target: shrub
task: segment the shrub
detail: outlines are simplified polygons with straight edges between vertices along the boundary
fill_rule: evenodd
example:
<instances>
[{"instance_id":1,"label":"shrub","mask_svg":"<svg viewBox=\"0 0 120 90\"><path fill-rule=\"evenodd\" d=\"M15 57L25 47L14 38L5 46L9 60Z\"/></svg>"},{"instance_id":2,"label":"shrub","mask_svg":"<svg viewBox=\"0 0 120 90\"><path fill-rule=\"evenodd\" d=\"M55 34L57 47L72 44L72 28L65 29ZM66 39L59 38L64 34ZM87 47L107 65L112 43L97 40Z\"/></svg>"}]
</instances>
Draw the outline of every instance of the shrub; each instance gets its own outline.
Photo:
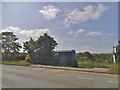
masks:
<instances>
[{"instance_id":1,"label":"shrub","mask_svg":"<svg viewBox=\"0 0 120 90\"><path fill-rule=\"evenodd\" d=\"M24 60L26 55L26 53L9 53L11 54L7 55L2 54L2 59L3 61L10 60L8 61L13 60L18 60L16 61Z\"/></svg>"},{"instance_id":2,"label":"shrub","mask_svg":"<svg viewBox=\"0 0 120 90\"><path fill-rule=\"evenodd\" d=\"M29 54L27 54L25 58L25 61L29 62L30 63L31 63L31 59Z\"/></svg>"}]
</instances>

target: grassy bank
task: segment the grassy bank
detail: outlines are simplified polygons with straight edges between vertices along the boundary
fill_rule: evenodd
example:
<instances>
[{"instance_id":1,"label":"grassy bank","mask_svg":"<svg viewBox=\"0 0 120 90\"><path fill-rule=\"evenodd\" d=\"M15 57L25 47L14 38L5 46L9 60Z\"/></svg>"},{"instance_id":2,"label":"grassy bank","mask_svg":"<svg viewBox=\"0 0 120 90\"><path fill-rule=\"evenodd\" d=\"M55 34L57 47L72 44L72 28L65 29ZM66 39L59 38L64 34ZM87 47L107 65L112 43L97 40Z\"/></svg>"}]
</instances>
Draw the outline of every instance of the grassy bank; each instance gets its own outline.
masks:
<instances>
[{"instance_id":1,"label":"grassy bank","mask_svg":"<svg viewBox=\"0 0 120 90\"><path fill-rule=\"evenodd\" d=\"M9 65L14 65L25 66L29 66L31 64L26 61L5 61L1 63L4 63L2 64Z\"/></svg>"},{"instance_id":2,"label":"grassy bank","mask_svg":"<svg viewBox=\"0 0 120 90\"><path fill-rule=\"evenodd\" d=\"M107 73L118 74L118 70L119 70L119 72L120 72L120 69L118 69L118 64L98 63L98 62L88 62L88 61L80 61L80 62L78 62L78 66L79 68L107 68L108 69L108 72ZM30 65L30 63L28 63L27 61L5 61L1 63L6 64L7 65L29 66ZM119 64L120 67L120 64ZM120 74L120 73L119 74Z\"/></svg>"},{"instance_id":3,"label":"grassy bank","mask_svg":"<svg viewBox=\"0 0 120 90\"><path fill-rule=\"evenodd\" d=\"M120 76L120 64L111 64L110 66L109 64L108 70L109 68L108 73L119 74Z\"/></svg>"},{"instance_id":4,"label":"grassy bank","mask_svg":"<svg viewBox=\"0 0 120 90\"><path fill-rule=\"evenodd\" d=\"M96 62L84 61L79 61L78 63L78 67L83 68L108 68L109 66L109 64L107 63L100 63Z\"/></svg>"},{"instance_id":5,"label":"grassy bank","mask_svg":"<svg viewBox=\"0 0 120 90\"><path fill-rule=\"evenodd\" d=\"M78 66L79 68L108 68L108 72L107 73L113 73L113 74L118 74L118 72L120 72L120 69L118 67L120 67L120 64L118 65L118 64L109 64L109 63L98 63L98 62L90 62L90 61L80 61L78 62ZM120 73L119 74L120 74Z\"/></svg>"}]
</instances>

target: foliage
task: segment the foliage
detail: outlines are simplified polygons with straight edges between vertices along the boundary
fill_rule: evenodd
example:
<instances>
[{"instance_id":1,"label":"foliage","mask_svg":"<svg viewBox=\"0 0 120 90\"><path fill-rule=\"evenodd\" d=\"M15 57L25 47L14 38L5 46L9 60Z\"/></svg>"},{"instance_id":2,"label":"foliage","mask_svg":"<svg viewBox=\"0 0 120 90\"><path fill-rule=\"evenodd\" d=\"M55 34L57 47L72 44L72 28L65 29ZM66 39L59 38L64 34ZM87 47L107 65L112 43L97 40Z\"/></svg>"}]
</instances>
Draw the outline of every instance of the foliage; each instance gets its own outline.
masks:
<instances>
[{"instance_id":1,"label":"foliage","mask_svg":"<svg viewBox=\"0 0 120 90\"><path fill-rule=\"evenodd\" d=\"M113 63L113 60L112 53L95 53L97 54L92 54L95 60L95 61L105 63Z\"/></svg>"},{"instance_id":2,"label":"foliage","mask_svg":"<svg viewBox=\"0 0 120 90\"><path fill-rule=\"evenodd\" d=\"M94 61L94 59L93 55L89 52L85 52L81 53L78 53L77 55L77 59L81 61L86 61L84 60L90 61L88 60L93 61Z\"/></svg>"},{"instance_id":3,"label":"foliage","mask_svg":"<svg viewBox=\"0 0 120 90\"><path fill-rule=\"evenodd\" d=\"M25 66L29 66L31 64L26 61L14 61L10 60L12 61L4 61L3 64L10 65L14 65Z\"/></svg>"},{"instance_id":4,"label":"foliage","mask_svg":"<svg viewBox=\"0 0 120 90\"><path fill-rule=\"evenodd\" d=\"M29 56L28 52L25 58L25 62L26 61L30 63L31 63L30 54Z\"/></svg>"},{"instance_id":5,"label":"foliage","mask_svg":"<svg viewBox=\"0 0 120 90\"><path fill-rule=\"evenodd\" d=\"M24 46L23 44L24 48L24 51L27 51L29 55L30 58L28 59L31 60L31 63L42 64L50 64L51 62L54 58L52 57L54 57L54 53L53 49L56 47L57 43L53 38L48 35L47 34L46 32L43 36L40 36L37 40L33 40L31 37L29 41L24 42Z\"/></svg>"},{"instance_id":6,"label":"foliage","mask_svg":"<svg viewBox=\"0 0 120 90\"><path fill-rule=\"evenodd\" d=\"M112 63L113 59L112 61L112 53L97 53L91 54L90 52L86 52L80 53L82 52L78 53L77 54L77 60L80 61L92 61L104 63Z\"/></svg>"},{"instance_id":7,"label":"foliage","mask_svg":"<svg viewBox=\"0 0 120 90\"><path fill-rule=\"evenodd\" d=\"M18 53L11 53L7 55L7 58L6 55L3 54L2 56L2 60L5 61L9 60L7 61L13 60L20 61L21 60L25 60L26 54L27 53L22 53L16 52Z\"/></svg>"},{"instance_id":8,"label":"foliage","mask_svg":"<svg viewBox=\"0 0 120 90\"><path fill-rule=\"evenodd\" d=\"M2 49L3 61L5 57L6 61L7 60L13 55L11 54L15 54L19 52L21 50L19 49L23 47L16 41L18 40L17 36L12 33L14 32L2 32Z\"/></svg>"}]
</instances>

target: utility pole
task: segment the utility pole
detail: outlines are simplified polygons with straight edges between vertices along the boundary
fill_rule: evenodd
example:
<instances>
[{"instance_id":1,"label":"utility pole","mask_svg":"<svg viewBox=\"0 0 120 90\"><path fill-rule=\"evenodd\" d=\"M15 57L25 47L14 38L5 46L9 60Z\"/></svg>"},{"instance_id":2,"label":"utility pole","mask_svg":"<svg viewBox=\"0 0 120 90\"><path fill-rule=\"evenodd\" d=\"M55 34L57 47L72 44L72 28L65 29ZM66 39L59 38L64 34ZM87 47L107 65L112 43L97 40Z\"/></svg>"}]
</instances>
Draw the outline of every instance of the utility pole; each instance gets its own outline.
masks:
<instances>
[{"instance_id":1,"label":"utility pole","mask_svg":"<svg viewBox=\"0 0 120 90\"><path fill-rule=\"evenodd\" d=\"M120 41L118 41L118 44L116 48L116 52L117 54L116 53L117 58L117 62L120 63Z\"/></svg>"},{"instance_id":2,"label":"utility pole","mask_svg":"<svg viewBox=\"0 0 120 90\"><path fill-rule=\"evenodd\" d=\"M116 48L117 47L113 46L113 62L116 63Z\"/></svg>"}]
</instances>

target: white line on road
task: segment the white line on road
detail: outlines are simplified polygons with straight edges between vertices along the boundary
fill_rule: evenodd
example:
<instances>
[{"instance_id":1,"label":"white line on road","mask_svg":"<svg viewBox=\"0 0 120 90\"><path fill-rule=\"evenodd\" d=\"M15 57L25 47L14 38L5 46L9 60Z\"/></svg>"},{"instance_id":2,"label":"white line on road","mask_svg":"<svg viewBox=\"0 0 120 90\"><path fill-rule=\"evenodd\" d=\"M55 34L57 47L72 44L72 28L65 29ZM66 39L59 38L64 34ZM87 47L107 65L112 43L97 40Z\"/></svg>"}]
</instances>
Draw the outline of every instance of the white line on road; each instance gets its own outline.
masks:
<instances>
[{"instance_id":1,"label":"white line on road","mask_svg":"<svg viewBox=\"0 0 120 90\"><path fill-rule=\"evenodd\" d=\"M59 76L67 77L67 75L59 74L55 74Z\"/></svg>"},{"instance_id":2,"label":"white line on road","mask_svg":"<svg viewBox=\"0 0 120 90\"><path fill-rule=\"evenodd\" d=\"M80 77L76 77L78 78L90 80L94 80L92 78Z\"/></svg>"},{"instance_id":3,"label":"white line on road","mask_svg":"<svg viewBox=\"0 0 120 90\"><path fill-rule=\"evenodd\" d=\"M110 83L118 83L118 81L107 81Z\"/></svg>"}]
</instances>

